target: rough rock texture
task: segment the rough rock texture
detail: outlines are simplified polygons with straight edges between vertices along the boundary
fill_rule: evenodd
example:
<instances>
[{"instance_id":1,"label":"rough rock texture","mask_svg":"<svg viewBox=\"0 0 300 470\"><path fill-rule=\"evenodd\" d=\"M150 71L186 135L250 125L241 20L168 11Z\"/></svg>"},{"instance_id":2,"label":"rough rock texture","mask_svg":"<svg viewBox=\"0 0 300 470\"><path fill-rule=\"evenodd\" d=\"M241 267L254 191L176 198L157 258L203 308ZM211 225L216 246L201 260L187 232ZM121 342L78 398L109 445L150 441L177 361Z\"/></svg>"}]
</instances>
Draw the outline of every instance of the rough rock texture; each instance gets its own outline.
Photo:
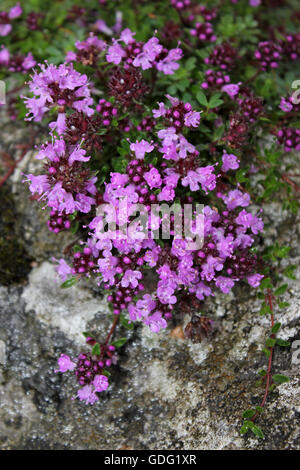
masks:
<instances>
[{"instance_id":1,"label":"rough rock texture","mask_svg":"<svg viewBox=\"0 0 300 470\"><path fill-rule=\"evenodd\" d=\"M300 413L299 380L300 345L292 342L299 340L300 296L297 283L292 281L284 298L291 306L275 315L283 325L281 337L290 340L294 347L276 350L273 370L289 375L292 382L279 386L271 395L264 413L258 421L267 436L262 440L240 436L241 413L252 405L259 404L264 390L255 387L256 371L265 366L266 359L261 351L268 329L268 319L259 315L259 302L247 287L238 287L231 296L219 295L207 305L208 313L216 317L216 330L212 338L196 345L174 333L174 326L158 335L152 334L147 327L138 327L132 332L119 331L119 336L130 335L129 343L121 350L119 363L112 373L110 388L95 406L86 406L71 398L75 391L75 383L72 374L55 374L56 361L61 352L75 356L85 344L80 332L84 330L98 331L99 338L104 337L109 327L108 312L102 293L83 284L63 291L55 280L55 272L48 258L59 255L60 249L68 240L68 236L56 236L48 231L44 224L45 218L35 202L29 201L27 191L20 183L21 171L35 170L36 164L29 153L11 179L12 196L16 202L17 214L24 231L23 242L28 258L29 278L0 286L0 445L2 449L119 449L125 446L136 449L300 449L299 417ZM296 265L299 260L299 223L287 213L282 213L280 205L272 204L266 209L265 220L269 222L267 243L277 240L281 243L291 244L290 262Z\"/></svg>"}]
</instances>

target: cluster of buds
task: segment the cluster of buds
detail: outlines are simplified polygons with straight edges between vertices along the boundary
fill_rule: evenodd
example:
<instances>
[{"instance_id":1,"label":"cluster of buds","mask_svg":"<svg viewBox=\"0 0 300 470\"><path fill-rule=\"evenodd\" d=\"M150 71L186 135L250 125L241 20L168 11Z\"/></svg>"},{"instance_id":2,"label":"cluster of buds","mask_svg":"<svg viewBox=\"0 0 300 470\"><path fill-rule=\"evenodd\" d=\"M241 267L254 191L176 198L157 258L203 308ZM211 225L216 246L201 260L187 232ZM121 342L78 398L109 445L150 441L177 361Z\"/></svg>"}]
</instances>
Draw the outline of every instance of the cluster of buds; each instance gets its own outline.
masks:
<instances>
[{"instance_id":1,"label":"cluster of buds","mask_svg":"<svg viewBox=\"0 0 300 470\"><path fill-rule=\"evenodd\" d=\"M72 274L75 275L79 274L80 275L86 274L90 272L93 268L95 265L96 260L94 259L91 248L90 249L87 245L86 247L84 247L82 251L78 251L74 253L73 257L72 270Z\"/></svg>"},{"instance_id":2,"label":"cluster of buds","mask_svg":"<svg viewBox=\"0 0 300 470\"><path fill-rule=\"evenodd\" d=\"M300 149L300 129L299 129L292 127L285 127L279 130L278 130L276 134L279 145L283 145L286 152L289 152L293 150L299 151Z\"/></svg>"},{"instance_id":3,"label":"cluster of buds","mask_svg":"<svg viewBox=\"0 0 300 470\"><path fill-rule=\"evenodd\" d=\"M72 51L68 52L66 58L66 62L75 62L73 61L79 62L86 66L96 67L98 60L99 54L106 49L106 43L95 36L91 32L89 36L84 42L77 41L75 44L77 51L76 53Z\"/></svg>"},{"instance_id":4,"label":"cluster of buds","mask_svg":"<svg viewBox=\"0 0 300 470\"><path fill-rule=\"evenodd\" d=\"M190 30L190 34L195 37L200 41L215 42L216 40L216 36L214 33L212 24L208 22L204 23L201 23L197 22L194 28Z\"/></svg>"},{"instance_id":5,"label":"cluster of buds","mask_svg":"<svg viewBox=\"0 0 300 470\"><path fill-rule=\"evenodd\" d=\"M55 210L51 210L50 212L49 219L47 223L49 230L53 232L54 233L58 233L69 229L71 225L71 222L68 216L63 210L62 214Z\"/></svg>"},{"instance_id":6,"label":"cluster of buds","mask_svg":"<svg viewBox=\"0 0 300 470\"><path fill-rule=\"evenodd\" d=\"M247 137L248 135L249 129L246 118L237 113L230 116L229 121L229 127L223 138L224 142L226 142L231 148L238 149L244 146L247 141Z\"/></svg>"},{"instance_id":7,"label":"cluster of buds","mask_svg":"<svg viewBox=\"0 0 300 470\"><path fill-rule=\"evenodd\" d=\"M171 5L176 9L179 11L182 11L189 7L191 4L191 0L171 0Z\"/></svg>"},{"instance_id":8,"label":"cluster of buds","mask_svg":"<svg viewBox=\"0 0 300 470\"><path fill-rule=\"evenodd\" d=\"M145 83L141 72L136 68L131 66L127 66L126 69L119 67L114 67L110 75L108 85L109 95L115 98L115 102L121 106L126 109L136 105L139 100L149 92L149 86Z\"/></svg>"},{"instance_id":9,"label":"cluster of buds","mask_svg":"<svg viewBox=\"0 0 300 470\"><path fill-rule=\"evenodd\" d=\"M205 80L201 85L203 89L220 89L225 85L230 83L230 76L219 70L217 71L210 69L205 72Z\"/></svg>"},{"instance_id":10,"label":"cluster of buds","mask_svg":"<svg viewBox=\"0 0 300 470\"><path fill-rule=\"evenodd\" d=\"M44 14L40 13L37 13L33 11L29 13L26 19L27 28L32 31L40 30L42 27L41 23L44 18Z\"/></svg>"},{"instance_id":11,"label":"cluster of buds","mask_svg":"<svg viewBox=\"0 0 300 470\"><path fill-rule=\"evenodd\" d=\"M238 57L237 50L228 43L225 42L220 45L216 46L212 52L208 57L203 60L208 65L215 66L221 69L221 70L228 71L235 67L236 62Z\"/></svg>"},{"instance_id":12,"label":"cluster of buds","mask_svg":"<svg viewBox=\"0 0 300 470\"><path fill-rule=\"evenodd\" d=\"M87 344L93 347L92 353L88 352L80 353L78 357L73 360L68 356L62 353L58 361L59 370L54 371L64 373L68 371L73 371L77 380L79 387L76 397L88 404L93 405L99 398L97 393L106 391L109 385L106 368L116 364L118 359L115 351L116 349L114 345L104 343L104 344L97 343L92 337L88 336L86 339Z\"/></svg>"},{"instance_id":13,"label":"cluster of buds","mask_svg":"<svg viewBox=\"0 0 300 470\"><path fill-rule=\"evenodd\" d=\"M95 114L89 117L85 114L81 112L75 111L67 116L66 121L64 138L67 143L71 145L78 145L82 144L87 151L100 151L102 147L102 137L99 133L99 130L104 126L102 117L97 114Z\"/></svg>"},{"instance_id":14,"label":"cluster of buds","mask_svg":"<svg viewBox=\"0 0 300 470\"><path fill-rule=\"evenodd\" d=\"M259 61L261 69L264 71L271 69L277 68L282 57L282 47L274 42L270 41L263 41L258 44L258 48L254 54L255 58Z\"/></svg>"},{"instance_id":15,"label":"cluster of buds","mask_svg":"<svg viewBox=\"0 0 300 470\"><path fill-rule=\"evenodd\" d=\"M175 128L176 132L181 132L184 127L198 127L200 120L200 113L193 111L191 104L188 102L185 103L176 98L171 97L170 95L166 95L172 104L171 108L166 108L163 103L159 103L159 110L153 110L154 117L163 117L167 125Z\"/></svg>"},{"instance_id":16,"label":"cluster of buds","mask_svg":"<svg viewBox=\"0 0 300 470\"><path fill-rule=\"evenodd\" d=\"M249 88L245 87L240 91L240 96L237 100L239 107L239 111L242 117L243 116L252 123L256 121L258 117L262 115L264 110L263 101L260 97L255 97Z\"/></svg>"},{"instance_id":17,"label":"cluster of buds","mask_svg":"<svg viewBox=\"0 0 300 470\"><path fill-rule=\"evenodd\" d=\"M288 58L294 61L299 60L300 54L300 36L299 32L294 34L289 34L285 35L285 40L282 41L281 44L283 52L283 56Z\"/></svg>"}]
</instances>

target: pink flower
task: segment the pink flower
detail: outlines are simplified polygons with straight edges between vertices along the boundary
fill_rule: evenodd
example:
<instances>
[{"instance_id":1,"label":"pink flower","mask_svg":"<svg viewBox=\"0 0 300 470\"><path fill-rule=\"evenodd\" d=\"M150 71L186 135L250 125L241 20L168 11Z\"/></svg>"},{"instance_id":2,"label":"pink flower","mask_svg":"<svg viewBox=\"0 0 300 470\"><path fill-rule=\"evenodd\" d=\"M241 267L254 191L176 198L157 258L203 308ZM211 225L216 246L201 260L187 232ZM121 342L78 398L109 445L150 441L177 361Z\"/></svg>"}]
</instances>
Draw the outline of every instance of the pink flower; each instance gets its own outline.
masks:
<instances>
[{"instance_id":1,"label":"pink flower","mask_svg":"<svg viewBox=\"0 0 300 470\"><path fill-rule=\"evenodd\" d=\"M87 403L85 404L89 404L93 405L97 400L98 402L98 398L92 385L87 385L82 388L78 390L77 395L80 401L84 401Z\"/></svg>"},{"instance_id":2,"label":"pink flower","mask_svg":"<svg viewBox=\"0 0 300 470\"><path fill-rule=\"evenodd\" d=\"M107 376L103 375L96 375L93 381L93 384L95 388L95 391L98 392L104 391L108 388L109 384Z\"/></svg>"},{"instance_id":3,"label":"pink flower","mask_svg":"<svg viewBox=\"0 0 300 470\"><path fill-rule=\"evenodd\" d=\"M11 31L12 30L12 26L9 24L0 24L0 36L2 36L3 37L8 35Z\"/></svg>"},{"instance_id":4,"label":"pink flower","mask_svg":"<svg viewBox=\"0 0 300 470\"><path fill-rule=\"evenodd\" d=\"M227 94L232 100L239 92L239 85L241 84L226 84L221 88L223 92L227 93Z\"/></svg>"},{"instance_id":5,"label":"pink flower","mask_svg":"<svg viewBox=\"0 0 300 470\"><path fill-rule=\"evenodd\" d=\"M173 188L174 187L164 186L161 191L158 195L157 197L158 201L170 201L174 200L175 196L175 192Z\"/></svg>"},{"instance_id":6,"label":"pink flower","mask_svg":"<svg viewBox=\"0 0 300 470\"><path fill-rule=\"evenodd\" d=\"M167 327L167 322L162 316L161 312L157 311L153 314L154 315L149 316L144 319L144 323L150 327L150 330L156 333L157 333L162 329Z\"/></svg>"},{"instance_id":7,"label":"pink flower","mask_svg":"<svg viewBox=\"0 0 300 470\"><path fill-rule=\"evenodd\" d=\"M60 260L56 260L54 257L53 260L59 263L55 268L63 283L64 282L65 282L70 275L72 274L72 270L70 266L66 263L66 262L62 257Z\"/></svg>"},{"instance_id":8,"label":"pink flower","mask_svg":"<svg viewBox=\"0 0 300 470\"><path fill-rule=\"evenodd\" d=\"M201 167L194 171L192 170L188 171L187 176L182 179L182 185L186 187L186 186L190 186L191 191L199 191L199 183L203 191L205 192L213 190L216 186L216 176L213 172L214 170L214 166L208 166L206 167Z\"/></svg>"},{"instance_id":9,"label":"pink flower","mask_svg":"<svg viewBox=\"0 0 300 470\"><path fill-rule=\"evenodd\" d=\"M8 15L9 19L15 19L19 17L22 13L23 11L20 5L20 3L18 3L13 7L11 8Z\"/></svg>"},{"instance_id":10,"label":"pink flower","mask_svg":"<svg viewBox=\"0 0 300 470\"><path fill-rule=\"evenodd\" d=\"M23 67L25 71L29 70L35 66L36 64L36 62L31 53L28 53L23 61L22 66Z\"/></svg>"},{"instance_id":11,"label":"pink flower","mask_svg":"<svg viewBox=\"0 0 300 470\"><path fill-rule=\"evenodd\" d=\"M73 165L74 162L77 161L85 162L89 161L91 157L89 156L87 157L85 156L86 152L83 148L82 150L79 146L75 148L71 154L68 159L69 165Z\"/></svg>"},{"instance_id":12,"label":"pink flower","mask_svg":"<svg viewBox=\"0 0 300 470\"><path fill-rule=\"evenodd\" d=\"M144 70L151 68L155 59L161 52L163 48L163 46L159 44L159 40L155 37L153 37L145 43L143 47L143 51L139 54L137 56L134 60L132 65L136 67L140 67Z\"/></svg>"},{"instance_id":13,"label":"pink flower","mask_svg":"<svg viewBox=\"0 0 300 470\"><path fill-rule=\"evenodd\" d=\"M156 65L157 70L161 71L166 75L171 75L179 68L179 64L176 62L181 59L183 55L182 51L180 48L176 48L169 51L168 55L163 59L159 61Z\"/></svg>"},{"instance_id":14,"label":"pink flower","mask_svg":"<svg viewBox=\"0 0 300 470\"><path fill-rule=\"evenodd\" d=\"M8 65L10 57L10 54L7 48L5 48L2 44L0 52L0 65Z\"/></svg>"},{"instance_id":15,"label":"pink flower","mask_svg":"<svg viewBox=\"0 0 300 470\"><path fill-rule=\"evenodd\" d=\"M293 105L283 97L281 97L281 101L279 107L283 112L289 112L293 109Z\"/></svg>"},{"instance_id":16,"label":"pink flower","mask_svg":"<svg viewBox=\"0 0 300 470\"><path fill-rule=\"evenodd\" d=\"M63 373L67 371L72 371L75 369L76 365L70 358L70 357L64 354L61 354L60 358L58 360L59 369L54 372L58 373L56 372L61 372Z\"/></svg>"},{"instance_id":17,"label":"pink flower","mask_svg":"<svg viewBox=\"0 0 300 470\"><path fill-rule=\"evenodd\" d=\"M162 116L165 116L166 112L167 111L164 103L163 102L159 102L158 105L159 105L159 109L155 110L152 110L153 116L156 118L158 118Z\"/></svg>"},{"instance_id":18,"label":"pink flower","mask_svg":"<svg viewBox=\"0 0 300 470\"><path fill-rule=\"evenodd\" d=\"M156 168L150 168L152 169L144 174L144 178L151 189L153 188L157 188L161 186L162 182L161 176L159 172Z\"/></svg>"},{"instance_id":19,"label":"pink flower","mask_svg":"<svg viewBox=\"0 0 300 470\"><path fill-rule=\"evenodd\" d=\"M223 293L228 294L233 286L234 286L234 280L223 276L218 276L216 279L216 286L220 288Z\"/></svg>"},{"instance_id":20,"label":"pink flower","mask_svg":"<svg viewBox=\"0 0 300 470\"><path fill-rule=\"evenodd\" d=\"M188 127L198 127L198 126L200 122L200 113L201 112L191 111L185 115L184 120L184 124Z\"/></svg>"},{"instance_id":21,"label":"pink flower","mask_svg":"<svg viewBox=\"0 0 300 470\"><path fill-rule=\"evenodd\" d=\"M237 218L235 219L237 223L241 225L246 229L250 228L251 230L254 234L258 234L258 232L262 232L264 224L263 223L261 219L255 216L243 209L239 214Z\"/></svg>"},{"instance_id":22,"label":"pink flower","mask_svg":"<svg viewBox=\"0 0 300 470\"><path fill-rule=\"evenodd\" d=\"M127 45L135 42L134 38L132 37L137 33L133 33L128 27L121 32L120 39L121 40Z\"/></svg>"},{"instance_id":23,"label":"pink flower","mask_svg":"<svg viewBox=\"0 0 300 470\"><path fill-rule=\"evenodd\" d=\"M138 285L138 279L139 281L142 277L142 273L138 271L128 270L127 270L124 275L121 281L121 283L122 287L126 287L131 286L132 288L136 288Z\"/></svg>"},{"instance_id":24,"label":"pink flower","mask_svg":"<svg viewBox=\"0 0 300 470\"><path fill-rule=\"evenodd\" d=\"M247 277L247 280L250 286L255 288L259 286L261 281L264 276L257 273L255 274L253 274Z\"/></svg>"},{"instance_id":25,"label":"pink flower","mask_svg":"<svg viewBox=\"0 0 300 470\"><path fill-rule=\"evenodd\" d=\"M226 172L232 169L236 169L239 168L239 161L237 157L233 154L228 154L224 151L222 158L223 165L222 166L222 171Z\"/></svg>"},{"instance_id":26,"label":"pink flower","mask_svg":"<svg viewBox=\"0 0 300 470\"><path fill-rule=\"evenodd\" d=\"M113 64L118 65L122 60L122 58L126 56L126 53L122 47L116 42L108 48L108 52L106 56L106 60L110 63L115 63Z\"/></svg>"},{"instance_id":27,"label":"pink flower","mask_svg":"<svg viewBox=\"0 0 300 470\"><path fill-rule=\"evenodd\" d=\"M36 176L32 174L29 174L25 176L27 176L28 180L23 180L25 181L29 181L32 183L29 185L29 189L33 194L37 193L38 195L42 195L43 193L49 189L50 185L49 186L47 175L40 175Z\"/></svg>"},{"instance_id":28,"label":"pink flower","mask_svg":"<svg viewBox=\"0 0 300 470\"><path fill-rule=\"evenodd\" d=\"M155 147L148 142L144 140L139 141L136 141L136 143L131 143L130 146L130 151L131 149L134 153L135 151L136 158L142 160L144 159L145 153L151 153L154 148Z\"/></svg>"},{"instance_id":29,"label":"pink flower","mask_svg":"<svg viewBox=\"0 0 300 470\"><path fill-rule=\"evenodd\" d=\"M223 199L229 210L233 210L237 207L247 207L250 203L250 195L247 193L242 193L241 191L237 190L233 190L228 193L228 195L223 197Z\"/></svg>"}]
</instances>

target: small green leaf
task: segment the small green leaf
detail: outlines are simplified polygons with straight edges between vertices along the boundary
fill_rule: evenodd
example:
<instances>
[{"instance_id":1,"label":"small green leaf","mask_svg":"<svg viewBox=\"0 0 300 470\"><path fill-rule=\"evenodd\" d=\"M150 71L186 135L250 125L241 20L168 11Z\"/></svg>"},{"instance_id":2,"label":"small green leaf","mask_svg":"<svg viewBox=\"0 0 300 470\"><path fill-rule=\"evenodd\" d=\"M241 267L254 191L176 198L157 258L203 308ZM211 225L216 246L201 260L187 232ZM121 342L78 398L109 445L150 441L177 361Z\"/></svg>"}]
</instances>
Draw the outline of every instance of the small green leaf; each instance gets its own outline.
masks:
<instances>
[{"instance_id":1,"label":"small green leaf","mask_svg":"<svg viewBox=\"0 0 300 470\"><path fill-rule=\"evenodd\" d=\"M247 423L244 423L240 429L240 434L242 435L246 434L246 433L249 429L249 427Z\"/></svg>"},{"instance_id":2,"label":"small green leaf","mask_svg":"<svg viewBox=\"0 0 300 470\"><path fill-rule=\"evenodd\" d=\"M267 356L268 359L270 355L271 354L269 349L264 348L263 350L262 348L262 352Z\"/></svg>"},{"instance_id":3,"label":"small green leaf","mask_svg":"<svg viewBox=\"0 0 300 470\"><path fill-rule=\"evenodd\" d=\"M296 280L296 276L295 276L294 272L297 267L296 265L291 265L287 267L283 272L284 275L289 278L293 280Z\"/></svg>"},{"instance_id":4,"label":"small green leaf","mask_svg":"<svg viewBox=\"0 0 300 470\"><path fill-rule=\"evenodd\" d=\"M251 409L247 410L243 413L243 418L244 418L248 419L253 417L255 415L255 411Z\"/></svg>"},{"instance_id":5,"label":"small green leaf","mask_svg":"<svg viewBox=\"0 0 300 470\"><path fill-rule=\"evenodd\" d=\"M271 330L273 334L276 334L279 330L281 326L281 323L279 322L277 323L275 323Z\"/></svg>"},{"instance_id":6,"label":"small green leaf","mask_svg":"<svg viewBox=\"0 0 300 470\"><path fill-rule=\"evenodd\" d=\"M271 308L270 307L270 306L265 303L263 303L263 304L260 311L260 315L262 315L271 314L272 312Z\"/></svg>"},{"instance_id":7,"label":"small green leaf","mask_svg":"<svg viewBox=\"0 0 300 470\"><path fill-rule=\"evenodd\" d=\"M251 430L256 437L260 438L264 438L264 434L260 427L256 425L252 425L254 426L251 426Z\"/></svg>"},{"instance_id":8,"label":"small green leaf","mask_svg":"<svg viewBox=\"0 0 300 470\"><path fill-rule=\"evenodd\" d=\"M267 374L267 371L263 369L262 369L258 371L258 374L263 377L264 376L268 375Z\"/></svg>"},{"instance_id":9,"label":"small green leaf","mask_svg":"<svg viewBox=\"0 0 300 470\"><path fill-rule=\"evenodd\" d=\"M122 326L129 330L133 330L134 329L134 325L131 321L130 324L128 320L122 313L120 316L120 322Z\"/></svg>"},{"instance_id":10,"label":"small green leaf","mask_svg":"<svg viewBox=\"0 0 300 470\"><path fill-rule=\"evenodd\" d=\"M287 341L280 338L277 338L276 340L276 344L282 347L289 347L290 345L291 344Z\"/></svg>"},{"instance_id":11,"label":"small green leaf","mask_svg":"<svg viewBox=\"0 0 300 470\"><path fill-rule=\"evenodd\" d=\"M279 308L282 309L286 308L290 306L290 303L286 302L279 302L278 305Z\"/></svg>"},{"instance_id":12,"label":"small green leaf","mask_svg":"<svg viewBox=\"0 0 300 470\"><path fill-rule=\"evenodd\" d=\"M200 90L197 93L196 98L199 103L203 106L206 107L208 106L208 102L206 97L204 93Z\"/></svg>"},{"instance_id":13,"label":"small green leaf","mask_svg":"<svg viewBox=\"0 0 300 470\"><path fill-rule=\"evenodd\" d=\"M122 337L124 338L120 338L112 342L111 344L117 348L119 348L123 346L128 340L128 338Z\"/></svg>"},{"instance_id":14,"label":"small green leaf","mask_svg":"<svg viewBox=\"0 0 300 470\"><path fill-rule=\"evenodd\" d=\"M209 108L211 109L215 108L219 106L224 102L223 100L218 97L220 97L220 93L218 93L214 95L210 98L208 105Z\"/></svg>"},{"instance_id":15,"label":"small green leaf","mask_svg":"<svg viewBox=\"0 0 300 470\"><path fill-rule=\"evenodd\" d=\"M105 377L110 377L111 375L111 373L110 372L106 370L102 370L101 374L107 376Z\"/></svg>"},{"instance_id":16,"label":"small green leaf","mask_svg":"<svg viewBox=\"0 0 300 470\"><path fill-rule=\"evenodd\" d=\"M262 280L260 284L260 289L263 290L267 288L272 288L272 283L270 278L268 277L267 277L263 279Z\"/></svg>"},{"instance_id":17,"label":"small green leaf","mask_svg":"<svg viewBox=\"0 0 300 470\"><path fill-rule=\"evenodd\" d=\"M266 341L266 346L269 347L274 347L276 343L276 339L272 338L268 338Z\"/></svg>"},{"instance_id":18,"label":"small green leaf","mask_svg":"<svg viewBox=\"0 0 300 470\"><path fill-rule=\"evenodd\" d=\"M82 332L82 334L85 338L90 337L92 336L90 332Z\"/></svg>"},{"instance_id":19,"label":"small green leaf","mask_svg":"<svg viewBox=\"0 0 300 470\"><path fill-rule=\"evenodd\" d=\"M97 343L93 346L92 351L92 355L100 356L100 345L101 344Z\"/></svg>"},{"instance_id":20,"label":"small green leaf","mask_svg":"<svg viewBox=\"0 0 300 470\"><path fill-rule=\"evenodd\" d=\"M281 285L279 288L278 287L275 291L275 295L277 296L281 295L285 293L288 287L288 285L286 284Z\"/></svg>"},{"instance_id":21,"label":"small green leaf","mask_svg":"<svg viewBox=\"0 0 300 470\"><path fill-rule=\"evenodd\" d=\"M272 376L272 378L275 382L280 384L289 382L290 381L289 377L286 376L282 374L276 374Z\"/></svg>"},{"instance_id":22,"label":"small green leaf","mask_svg":"<svg viewBox=\"0 0 300 470\"><path fill-rule=\"evenodd\" d=\"M76 284L77 283L77 279L76 277L72 277L66 280L66 281L62 283L60 287L63 288L68 288Z\"/></svg>"}]
</instances>

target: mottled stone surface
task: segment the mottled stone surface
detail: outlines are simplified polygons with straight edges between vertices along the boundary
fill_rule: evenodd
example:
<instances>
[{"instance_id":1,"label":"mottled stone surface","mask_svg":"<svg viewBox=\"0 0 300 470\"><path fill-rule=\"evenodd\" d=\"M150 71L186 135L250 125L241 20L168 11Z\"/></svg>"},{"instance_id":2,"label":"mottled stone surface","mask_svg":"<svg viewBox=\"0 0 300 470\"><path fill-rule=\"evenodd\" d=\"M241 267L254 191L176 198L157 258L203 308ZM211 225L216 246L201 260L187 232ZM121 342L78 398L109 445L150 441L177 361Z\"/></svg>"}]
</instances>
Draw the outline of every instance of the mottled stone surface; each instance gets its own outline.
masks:
<instances>
[{"instance_id":1,"label":"mottled stone surface","mask_svg":"<svg viewBox=\"0 0 300 470\"><path fill-rule=\"evenodd\" d=\"M255 387L256 371L265 366L266 359L261 351L268 329L268 319L258 315L259 304L250 288L238 286L230 296L220 295L207 303L207 312L217 318L214 336L198 345L179 338L171 332L176 325L158 335L150 333L147 327L138 327L132 332L118 331L119 336L130 335L128 345L121 350L119 364L113 369L110 388L92 408L70 398L75 394L75 383L72 374L55 374L56 361L61 352L75 356L84 344L81 330L98 331L99 339L103 338L109 328L108 311L101 292L82 283L79 287L62 290L55 280L54 270L49 260L53 256L59 256L60 250L68 241L68 235L56 236L45 228L45 216L35 202L29 201L27 191L20 183L21 172L33 171L37 165L29 154L13 176L10 185L16 202L17 214L24 231L24 246L31 260L28 278L21 282L0 286L0 445L2 449L118 449L124 446L135 449L300 449L299 417L300 413L299 383L300 377L295 348L280 348L275 353L273 370L291 376L291 382L278 387L271 395L265 411L258 423L265 432L265 439L258 441L250 436L240 437L241 414L245 409L260 402L264 391ZM299 225L295 217L281 211L280 205L272 204L266 210L265 219L268 223L266 244L276 241L292 245L289 261L296 265L299 260ZM283 323L282 337L292 342L300 339L300 296L298 283L292 281L284 298L291 306L277 314L275 318Z\"/></svg>"}]
</instances>

